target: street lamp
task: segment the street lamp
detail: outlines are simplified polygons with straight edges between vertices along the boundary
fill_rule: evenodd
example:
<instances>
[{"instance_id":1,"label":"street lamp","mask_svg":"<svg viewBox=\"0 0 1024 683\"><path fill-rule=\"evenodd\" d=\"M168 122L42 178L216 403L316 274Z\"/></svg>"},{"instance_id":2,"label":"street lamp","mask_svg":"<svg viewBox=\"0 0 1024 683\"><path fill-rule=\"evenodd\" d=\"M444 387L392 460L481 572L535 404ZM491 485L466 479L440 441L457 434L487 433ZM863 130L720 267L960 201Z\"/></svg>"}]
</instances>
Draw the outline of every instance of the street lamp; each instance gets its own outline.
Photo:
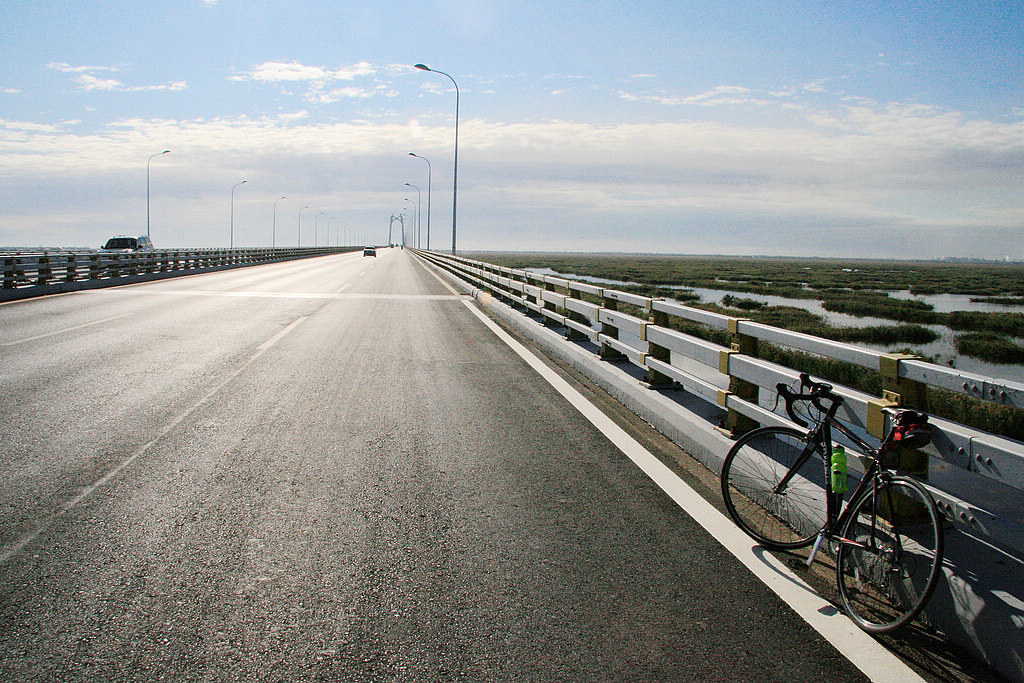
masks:
<instances>
[{"instance_id":1,"label":"street lamp","mask_svg":"<svg viewBox=\"0 0 1024 683\"><path fill-rule=\"evenodd\" d=\"M234 197L235 190L242 184L244 184L248 181L243 180L242 181L233 186L231 193L231 208L230 227L230 231L229 248L233 249L233 219Z\"/></svg>"},{"instance_id":2,"label":"street lamp","mask_svg":"<svg viewBox=\"0 0 1024 683\"><path fill-rule=\"evenodd\" d=\"M409 155L423 160L428 164L428 219L426 241L426 248L428 252L430 249L430 225L431 221L430 219L431 209L430 211L431 203L431 178L432 172L431 165L428 159L426 158L410 152Z\"/></svg>"},{"instance_id":3,"label":"street lamp","mask_svg":"<svg viewBox=\"0 0 1024 683\"><path fill-rule=\"evenodd\" d=\"M170 153L170 150L165 150L161 152L150 156L147 162L147 234L146 232L148 238L150 235L150 172L151 162L155 157Z\"/></svg>"},{"instance_id":4,"label":"street lamp","mask_svg":"<svg viewBox=\"0 0 1024 683\"><path fill-rule=\"evenodd\" d=\"M301 215L302 211L311 208L308 204L299 210L297 240L297 247L301 247Z\"/></svg>"},{"instance_id":5,"label":"street lamp","mask_svg":"<svg viewBox=\"0 0 1024 683\"><path fill-rule=\"evenodd\" d=\"M410 183L406 182L405 185L413 188L417 190L417 206L416 229L416 245L418 249L420 246L420 238L421 216L421 195L420 188Z\"/></svg>"},{"instance_id":6,"label":"street lamp","mask_svg":"<svg viewBox=\"0 0 1024 683\"><path fill-rule=\"evenodd\" d=\"M452 232L452 253L455 254L456 250L456 226L457 204L458 150L458 136L459 106L460 94L457 82L452 76L444 72L432 69L423 64L416 64L414 68L429 72L437 73L447 77L451 80L456 89L456 95L455 137L454 156L453 191L453 209Z\"/></svg>"},{"instance_id":7,"label":"street lamp","mask_svg":"<svg viewBox=\"0 0 1024 683\"><path fill-rule=\"evenodd\" d=\"M273 209L273 216L272 239L272 248L276 247L276 214L277 206L278 202L286 198L286 196L282 196L274 202Z\"/></svg>"},{"instance_id":8,"label":"street lamp","mask_svg":"<svg viewBox=\"0 0 1024 683\"><path fill-rule=\"evenodd\" d=\"M325 215L325 212L321 211L321 212L317 214L315 218L314 233L314 248L318 247L318 221L320 216Z\"/></svg>"}]
</instances>

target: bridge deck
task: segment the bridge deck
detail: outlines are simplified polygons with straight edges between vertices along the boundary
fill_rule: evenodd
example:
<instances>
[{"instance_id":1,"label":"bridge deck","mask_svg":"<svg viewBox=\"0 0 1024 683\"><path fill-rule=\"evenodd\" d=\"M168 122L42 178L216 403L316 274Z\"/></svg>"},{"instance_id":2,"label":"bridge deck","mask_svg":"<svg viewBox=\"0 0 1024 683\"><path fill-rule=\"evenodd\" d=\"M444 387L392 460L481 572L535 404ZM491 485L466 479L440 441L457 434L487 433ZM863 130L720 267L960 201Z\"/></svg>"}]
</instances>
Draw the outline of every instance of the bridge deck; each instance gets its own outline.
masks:
<instances>
[{"instance_id":1,"label":"bridge deck","mask_svg":"<svg viewBox=\"0 0 1024 683\"><path fill-rule=\"evenodd\" d=\"M467 304L407 253L381 250L376 260L349 254L0 305L0 672L1 679L560 680L818 679L861 680L865 677L684 512L571 404L483 325Z\"/></svg>"}]
</instances>

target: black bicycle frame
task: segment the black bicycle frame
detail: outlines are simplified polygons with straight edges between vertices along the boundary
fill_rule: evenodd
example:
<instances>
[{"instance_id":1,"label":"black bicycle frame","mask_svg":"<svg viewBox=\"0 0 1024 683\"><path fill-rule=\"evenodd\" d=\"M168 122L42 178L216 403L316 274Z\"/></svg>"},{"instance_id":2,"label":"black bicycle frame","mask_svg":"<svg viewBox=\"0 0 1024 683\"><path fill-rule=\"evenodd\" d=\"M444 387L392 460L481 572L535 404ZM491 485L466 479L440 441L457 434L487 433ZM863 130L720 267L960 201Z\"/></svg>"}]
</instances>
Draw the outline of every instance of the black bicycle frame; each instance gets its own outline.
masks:
<instances>
[{"instance_id":1,"label":"black bicycle frame","mask_svg":"<svg viewBox=\"0 0 1024 683\"><path fill-rule=\"evenodd\" d=\"M824 417L815 428L808 432L808 443L794 464L773 490L774 494L781 494L786 488L791 480L812 455L815 449L820 446L823 453L825 476L826 500L826 525L822 528L830 534L843 523L845 515L840 515L843 493L832 492L831 479L829 474L830 456L833 446L831 431L832 424L864 452L870 461L859 484L852 494L850 500L857 500L865 487L877 482L877 473L880 469L879 462L880 455L886 444L884 439L881 448L875 449L833 417L839 406L834 403L826 412Z\"/></svg>"}]
</instances>

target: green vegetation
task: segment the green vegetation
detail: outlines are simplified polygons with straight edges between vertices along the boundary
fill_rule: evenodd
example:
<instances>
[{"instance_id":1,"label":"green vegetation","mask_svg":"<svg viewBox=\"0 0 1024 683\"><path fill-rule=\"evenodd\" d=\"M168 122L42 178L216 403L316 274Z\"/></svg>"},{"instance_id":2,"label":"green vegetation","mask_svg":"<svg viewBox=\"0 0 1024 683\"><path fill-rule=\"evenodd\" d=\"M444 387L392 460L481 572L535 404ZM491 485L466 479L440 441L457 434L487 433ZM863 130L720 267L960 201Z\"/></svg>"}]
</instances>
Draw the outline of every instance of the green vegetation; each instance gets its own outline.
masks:
<instances>
[{"instance_id":1,"label":"green vegetation","mask_svg":"<svg viewBox=\"0 0 1024 683\"><path fill-rule=\"evenodd\" d=\"M1024 297L974 297L970 298L970 302L984 303L1009 306L1024 306Z\"/></svg>"},{"instance_id":2,"label":"green vegetation","mask_svg":"<svg viewBox=\"0 0 1024 683\"><path fill-rule=\"evenodd\" d=\"M564 274L584 275L641 284L727 289L736 292L768 294L798 298L823 299L825 293L845 290L856 291L909 291L915 294L949 293L988 297L1024 297L1024 264L922 262L747 257L699 257L664 255L623 255L524 253L480 253L467 256L499 265L517 268L549 268Z\"/></svg>"},{"instance_id":3,"label":"green vegetation","mask_svg":"<svg viewBox=\"0 0 1024 683\"><path fill-rule=\"evenodd\" d=\"M746 317L765 324L828 339L853 343L898 344L925 344L935 341L940 336L934 331L921 325L906 325L859 327L836 327L828 324L823 317L800 308L785 306L768 306L759 302L727 296L723 298L723 304L729 304L737 308L732 309L712 304L697 304L698 307L736 317Z\"/></svg>"},{"instance_id":4,"label":"green vegetation","mask_svg":"<svg viewBox=\"0 0 1024 683\"><path fill-rule=\"evenodd\" d=\"M979 333L969 333L957 336L955 344L958 354L967 355L994 363L1003 364L1024 364L1024 346L1019 345L1001 335L991 332L981 332Z\"/></svg>"}]
</instances>

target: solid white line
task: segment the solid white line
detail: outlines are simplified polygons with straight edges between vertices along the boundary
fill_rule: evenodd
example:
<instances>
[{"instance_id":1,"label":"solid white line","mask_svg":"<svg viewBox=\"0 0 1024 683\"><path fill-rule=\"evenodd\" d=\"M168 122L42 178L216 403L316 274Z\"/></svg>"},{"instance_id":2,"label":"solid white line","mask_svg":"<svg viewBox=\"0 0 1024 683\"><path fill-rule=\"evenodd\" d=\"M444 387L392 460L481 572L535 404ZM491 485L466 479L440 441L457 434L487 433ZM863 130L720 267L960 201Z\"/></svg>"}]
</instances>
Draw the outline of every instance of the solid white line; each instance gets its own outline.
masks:
<instances>
[{"instance_id":1,"label":"solid white line","mask_svg":"<svg viewBox=\"0 0 1024 683\"><path fill-rule=\"evenodd\" d=\"M119 319L132 314L126 313L120 315L114 316L91 322L71 327L65 328L55 331L9 342L0 343L0 346L12 346L62 334L87 327L104 323Z\"/></svg>"},{"instance_id":2,"label":"solid white line","mask_svg":"<svg viewBox=\"0 0 1024 683\"><path fill-rule=\"evenodd\" d=\"M688 514L713 536L754 574L869 678L876 681L923 681L914 671L853 623L849 618L820 596L782 562L752 542L731 520L720 512L562 378L468 301L463 302L485 325L522 358L644 472Z\"/></svg>"},{"instance_id":3,"label":"solid white line","mask_svg":"<svg viewBox=\"0 0 1024 683\"><path fill-rule=\"evenodd\" d=\"M55 521L77 507L97 489L103 487L134 462L199 408L205 404L225 386L236 378L268 349L306 320L308 315L299 318L258 347L254 353L239 367L198 401L178 415L157 432L153 439L142 445L126 459L115 466L89 485L82 488L79 494L65 502L58 510L38 523L34 529L28 532L0 551L0 565L4 564L19 553L27 545L43 534Z\"/></svg>"}]
</instances>

